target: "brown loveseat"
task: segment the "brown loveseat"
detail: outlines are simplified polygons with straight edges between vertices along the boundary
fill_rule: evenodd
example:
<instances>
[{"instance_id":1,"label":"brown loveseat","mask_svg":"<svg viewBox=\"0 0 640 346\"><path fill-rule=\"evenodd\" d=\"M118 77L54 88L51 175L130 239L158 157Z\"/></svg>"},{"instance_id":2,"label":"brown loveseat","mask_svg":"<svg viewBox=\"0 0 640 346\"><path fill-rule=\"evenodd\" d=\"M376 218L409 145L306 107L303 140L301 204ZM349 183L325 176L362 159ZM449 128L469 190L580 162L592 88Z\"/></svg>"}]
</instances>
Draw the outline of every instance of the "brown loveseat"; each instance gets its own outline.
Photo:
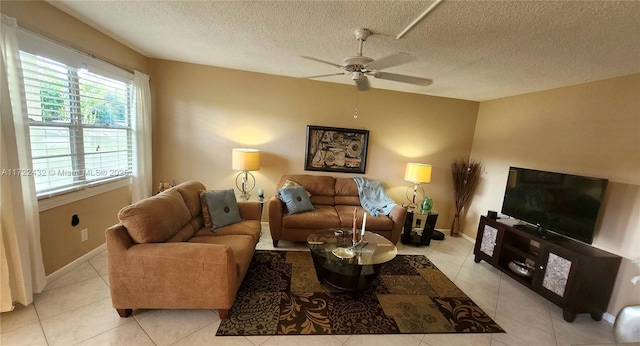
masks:
<instances>
[{"instance_id":1,"label":"brown loveseat","mask_svg":"<svg viewBox=\"0 0 640 346\"><path fill-rule=\"evenodd\" d=\"M260 219L261 215L260 204L256 202L246 202L238 203L240 215L244 220L228 226L216 229L215 234L209 227L205 229L199 192L206 189L200 182L189 181L122 209L118 215L121 222L106 230L106 238L110 287L113 306L122 317L130 316L134 308L165 309L218 309L220 318L226 318L235 298L236 293L247 271L261 232Z\"/></svg>"},{"instance_id":2,"label":"brown loveseat","mask_svg":"<svg viewBox=\"0 0 640 346\"><path fill-rule=\"evenodd\" d=\"M323 229L352 229L354 207L357 211L357 226L361 227L365 210L361 205L357 186L353 178L337 178L330 176L298 175L283 175L277 187L281 188L287 179L303 186L311 195L310 199L315 210L289 215L285 203L275 196L268 200L269 225L274 247L277 247L279 240L284 240L302 242L311 234ZM399 241L403 228L407 210L400 205L396 205L388 215L374 217L369 213L367 217L367 230L380 234L395 244Z\"/></svg>"}]
</instances>

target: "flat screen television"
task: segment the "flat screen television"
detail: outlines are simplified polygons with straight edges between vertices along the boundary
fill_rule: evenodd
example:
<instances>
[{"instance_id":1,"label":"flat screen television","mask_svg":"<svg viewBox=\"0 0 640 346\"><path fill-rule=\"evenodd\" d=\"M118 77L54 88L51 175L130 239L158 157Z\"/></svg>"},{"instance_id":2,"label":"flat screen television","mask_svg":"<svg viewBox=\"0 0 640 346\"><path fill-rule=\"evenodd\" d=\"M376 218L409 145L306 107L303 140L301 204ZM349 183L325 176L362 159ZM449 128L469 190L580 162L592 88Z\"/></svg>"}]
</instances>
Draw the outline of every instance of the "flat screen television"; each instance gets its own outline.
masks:
<instances>
[{"instance_id":1,"label":"flat screen television","mask_svg":"<svg viewBox=\"0 0 640 346\"><path fill-rule=\"evenodd\" d=\"M507 182L501 213L536 226L534 229L546 237L548 231L589 244L592 243L602 204L608 180L604 179L514 167L510 167Z\"/></svg>"}]
</instances>

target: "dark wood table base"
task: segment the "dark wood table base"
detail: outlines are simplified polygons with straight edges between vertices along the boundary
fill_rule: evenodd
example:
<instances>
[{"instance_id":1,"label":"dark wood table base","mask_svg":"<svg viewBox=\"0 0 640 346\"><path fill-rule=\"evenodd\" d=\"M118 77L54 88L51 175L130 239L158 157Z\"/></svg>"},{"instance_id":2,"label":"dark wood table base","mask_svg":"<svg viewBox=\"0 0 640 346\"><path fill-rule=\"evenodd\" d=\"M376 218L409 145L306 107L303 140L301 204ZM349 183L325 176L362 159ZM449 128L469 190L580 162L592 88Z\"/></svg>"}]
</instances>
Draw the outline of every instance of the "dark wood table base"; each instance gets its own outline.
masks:
<instances>
[{"instance_id":1,"label":"dark wood table base","mask_svg":"<svg viewBox=\"0 0 640 346\"><path fill-rule=\"evenodd\" d=\"M378 275L381 264L371 265L359 265L355 263L326 263L330 261L326 258L312 252L312 256L317 276L319 282L323 282L337 289L351 291L354 295L358 292L369 288Z\"/></svg>"}]
</instances>

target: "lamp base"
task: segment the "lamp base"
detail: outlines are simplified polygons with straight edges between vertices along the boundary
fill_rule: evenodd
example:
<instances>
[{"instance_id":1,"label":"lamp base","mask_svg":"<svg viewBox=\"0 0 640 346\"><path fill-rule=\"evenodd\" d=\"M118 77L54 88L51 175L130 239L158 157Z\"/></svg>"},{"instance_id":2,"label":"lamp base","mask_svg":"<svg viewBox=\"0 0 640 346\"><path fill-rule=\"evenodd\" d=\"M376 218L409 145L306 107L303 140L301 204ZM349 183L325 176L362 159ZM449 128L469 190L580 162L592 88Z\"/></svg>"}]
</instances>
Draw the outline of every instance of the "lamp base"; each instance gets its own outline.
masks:
<instances>
[{"instance_id":1,"label":"lamp base","mask_svg":"<svg viewBox=\"0 0 640 346\"><path fill-rule=\"evenodd\" d=\"M248 171L243 171L237 175L236 180L236 186L241 193L240 199L248 201L251 195L250 192L254 189L255 185L255 177Z\"/></svg>"},{"instance_id":2,"label":"lamp base","mask_svg":"<svg viewBox=\"0 0 640 346\"><path fill-rule=\"evenodd\" d=\"M409 201L408 210L412 211L416 209L417 207L416 200L421 201L424 195L424 189L419 185L421 184L415 184L413 185L408 187L406 191L406 196Z\"/></svg>"}]
</instances>

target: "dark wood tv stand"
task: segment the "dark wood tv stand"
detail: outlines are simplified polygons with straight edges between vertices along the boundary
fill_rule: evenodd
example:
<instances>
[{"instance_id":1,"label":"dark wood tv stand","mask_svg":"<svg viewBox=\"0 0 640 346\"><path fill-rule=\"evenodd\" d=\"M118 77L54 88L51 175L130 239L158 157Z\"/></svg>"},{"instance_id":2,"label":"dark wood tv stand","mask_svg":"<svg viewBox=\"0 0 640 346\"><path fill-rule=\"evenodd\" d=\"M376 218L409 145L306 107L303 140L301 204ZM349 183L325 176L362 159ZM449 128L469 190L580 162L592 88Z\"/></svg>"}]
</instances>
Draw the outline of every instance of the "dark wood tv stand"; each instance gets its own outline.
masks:
<instances>
[{"instance_id":1,"label":"dark wood tv stand","mask_svg":"<svg viewBox=\"0 0 640 346\"><path fill-rule=\"evenodd\" d=\"M544 238L536 232L525 228L515 227L507 222L502 222L481 216L474 250L475 262L485 261L563 309L563 316L566 322L572 322L578 313L589 313L594 320L599 321L607 308L614 285L621 260L619 256L561 236L549 236ZM531 276L517 274L508 267L511 261L523 262L532 266Z\"/></svg>"}]
</instances>

